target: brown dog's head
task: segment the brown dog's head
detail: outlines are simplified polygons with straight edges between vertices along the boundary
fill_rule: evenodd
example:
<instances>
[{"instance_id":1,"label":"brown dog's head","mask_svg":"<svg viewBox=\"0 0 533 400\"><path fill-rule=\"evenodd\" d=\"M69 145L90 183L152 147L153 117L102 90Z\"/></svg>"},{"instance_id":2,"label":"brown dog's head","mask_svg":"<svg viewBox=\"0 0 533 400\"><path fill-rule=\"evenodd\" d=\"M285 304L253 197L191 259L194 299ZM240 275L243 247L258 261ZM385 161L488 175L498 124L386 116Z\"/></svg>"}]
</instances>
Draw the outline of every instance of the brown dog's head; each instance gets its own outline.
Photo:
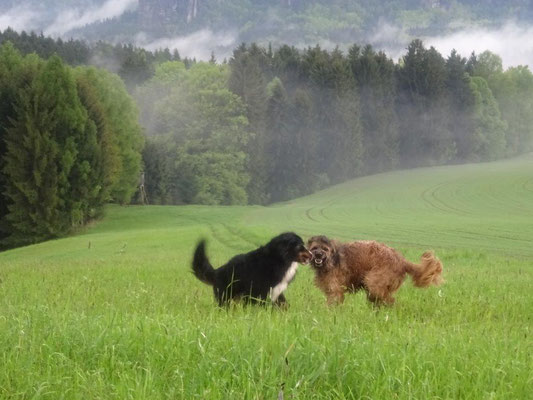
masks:
<instances>
[{"instance_id":1,"label":"brown dog's head","mask_svg":"<svg viewBox=\"0 0 533 400\"><path fill-rule=\"evenodd\" d=\"M310 265L316 269L325 269L334 267L338 264L339 260L338 247L336 242L327 238L328 237L320 235L322 236L315 236L308 239L307 247L313 256Z\"/></svg>"}]
</instances>

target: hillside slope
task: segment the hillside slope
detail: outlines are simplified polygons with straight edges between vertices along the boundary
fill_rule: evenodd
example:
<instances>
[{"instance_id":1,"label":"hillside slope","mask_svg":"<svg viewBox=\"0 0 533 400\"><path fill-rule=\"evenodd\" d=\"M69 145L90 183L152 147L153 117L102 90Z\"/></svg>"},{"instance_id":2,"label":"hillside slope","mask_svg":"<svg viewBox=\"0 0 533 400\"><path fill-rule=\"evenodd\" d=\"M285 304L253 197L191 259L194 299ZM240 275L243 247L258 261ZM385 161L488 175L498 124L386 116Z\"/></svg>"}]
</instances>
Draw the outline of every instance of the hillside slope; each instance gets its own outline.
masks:
<instances>
[{"instance_id":1,"label":"hillside slope","mask_svg":"<svg viewBox=\"0 0 533 400\"><path fill-rule=\"evenodd\" d=\"M265 242L268 237L280 231L293 230L303 235L325 234L342 239L375 239L403 247L468 249L479 252L495 252L522 257L532 257L533 217L533 153L522 157L498 162L427 168L391 172L356 179L304 198L267 207L143 206L124 207L110 206L106 218L79 235L0 253L0 262L16 260L71 258L97 259L126 252L132 256L151 252L153 257L160 253L163 257L179 243L179 247L191 248L200 236L210 237L226 253L246 250Z\"/></svg>"},{"instance_id":2,"label":"hillside slope","mask_svg":"<svg viewBox=\"0 0 533 400\"><path fill-rule=\"evenodd\" d=\"M416 36L425 35L437 35L467 26L494 26L511 19L517 21L529 21L533 14L531 6L519 0L486 3L469 0L402 0L393 2L381 1L312 0L257 0L251 1L231 0L139 0L136 10L117 19L98 24L80 31L96 38L102 35L123 35L134 26L153 37L183 35L202 29L238 33L240 41L280 42L298 45L329 41L338 44L356 41L380 41L376 36L383 36L384 27L395 27L404 34ZM393 40L394 33L388 39Z\"/></svg>"},{"instance_id":3,"label":"hillside slope","mask_svg":"<svg viewBox=\"0 0 533 400\"><path fill-rule=\"evenodd\" d=\"M345 239L374 238L396 244L439 247L473 248L482 250L511 252L517 255L533 255L531 240L533 236L533 153L522 157L498 162L426 168L392 172L360 178L293 202L273 206L257 212L251 217L251 221L269 221L282 230L284 224L306 234L321 232Z\"/></svg>"}]
</instances>

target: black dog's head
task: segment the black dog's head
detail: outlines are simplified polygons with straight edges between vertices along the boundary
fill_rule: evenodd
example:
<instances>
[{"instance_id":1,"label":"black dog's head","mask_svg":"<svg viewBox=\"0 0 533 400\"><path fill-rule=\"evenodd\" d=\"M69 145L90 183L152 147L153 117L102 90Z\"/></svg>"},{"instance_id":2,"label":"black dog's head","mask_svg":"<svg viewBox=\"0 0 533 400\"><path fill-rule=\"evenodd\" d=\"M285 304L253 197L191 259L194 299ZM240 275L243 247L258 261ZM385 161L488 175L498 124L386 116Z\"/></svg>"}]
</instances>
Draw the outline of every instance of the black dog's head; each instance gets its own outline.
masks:
<instances>
[{"instance_id":1,"label":"black dog's head","mask_svg":"<svg viewBox=\"0 0 533 400\"><path fill-rule=\"evenodd\" d=\"M322 235L318 236L315 236L308 239L307 245L312 255L311 266L317 269L333 267L337 265L339 261L338 247L336 242Z\"/></svg>"},{"instance_id":2,"label":"black dog's head","mask_svg":"<svg viewBox=\"0 0 533 400\"><path fill-rule=\"evenodd\" d=\"M275 237L266 245L270 250L282 255L287 260L292 262L295 261L306 265L312 259L312 254L307 250L301 237L291 232L286 232Z\"/></svg>"}]
</instances>

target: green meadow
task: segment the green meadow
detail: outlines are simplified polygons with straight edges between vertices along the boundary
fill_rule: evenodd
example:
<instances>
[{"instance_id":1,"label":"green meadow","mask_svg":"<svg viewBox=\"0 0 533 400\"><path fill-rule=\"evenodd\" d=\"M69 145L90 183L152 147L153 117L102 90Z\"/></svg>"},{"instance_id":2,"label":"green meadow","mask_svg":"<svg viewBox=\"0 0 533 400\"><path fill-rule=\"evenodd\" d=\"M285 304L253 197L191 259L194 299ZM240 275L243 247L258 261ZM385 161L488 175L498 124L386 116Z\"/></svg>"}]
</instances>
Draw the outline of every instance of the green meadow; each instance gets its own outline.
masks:
<instances>
[{"instance_id":1,"label":"green meadow","mask_svg":"<svg viewBox=\"0 0 533 400\"><path fill-rule=\"evenodd\" d=\"M522 157L498 162L406 170L363 177L300 199L265 207L148 206L108 207L104 219L70 237L0 253L0 399L533 399L533 153ZM433 248L444 265L444 286L417 290L408 279L397 294L397 303L391 308L372 309L362 293L348 296L343 306L327 307L323 294L313 286L313 274L303 265L286 292L289 310L237 306L227 310L216 308L211 289L194 278L190 271L191 254L198 239L205 236L211 263L219 265L238 252L249 251L281 231L293 230L303 237L321 233L344 240L375 239L400 249L411 261L417 261L424 250Z\"/></svg>"}]
</instances>

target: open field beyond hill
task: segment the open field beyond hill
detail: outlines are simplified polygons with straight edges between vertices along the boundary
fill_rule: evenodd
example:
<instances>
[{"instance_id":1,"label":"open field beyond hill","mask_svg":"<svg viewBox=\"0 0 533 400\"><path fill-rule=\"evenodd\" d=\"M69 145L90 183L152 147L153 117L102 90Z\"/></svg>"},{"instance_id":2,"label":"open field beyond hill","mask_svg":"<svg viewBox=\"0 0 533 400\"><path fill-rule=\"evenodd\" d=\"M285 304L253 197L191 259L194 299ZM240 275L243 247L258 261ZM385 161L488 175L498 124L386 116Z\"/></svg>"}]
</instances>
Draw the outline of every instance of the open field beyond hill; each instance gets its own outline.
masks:
<instances>
[{"instance_id":1,"label":"open field beyond hill","mask_svg":"<svg viewBox=\"0 0 533 400\"><path fill-rule=\"evenodd\" d=\"M222 207L186 206L108 207L106 218L76 236L0 253L0 399L12 399L460 399L530 399L533 388L533 159L533 154L500 162L399 171L361 178L297 200L268 207ZM311 270L303 265L285 294L291 306L285 311L254 307L220 310L215 307L210 288L195 279L189 271L192 248L200 237L208 238L207 252L213 264L219 265L238 252L251 250L275 234L291 229L302 235L325 234L341 239L377 239L397 248L415 262L425 249L432 248L444 263L446 284L438 288L416 289L408 280L398 293L395 307L373 310L362 294L348 296L344 305L329 309L321 292L313 286Z\"/></svg>"}]
</instances>

